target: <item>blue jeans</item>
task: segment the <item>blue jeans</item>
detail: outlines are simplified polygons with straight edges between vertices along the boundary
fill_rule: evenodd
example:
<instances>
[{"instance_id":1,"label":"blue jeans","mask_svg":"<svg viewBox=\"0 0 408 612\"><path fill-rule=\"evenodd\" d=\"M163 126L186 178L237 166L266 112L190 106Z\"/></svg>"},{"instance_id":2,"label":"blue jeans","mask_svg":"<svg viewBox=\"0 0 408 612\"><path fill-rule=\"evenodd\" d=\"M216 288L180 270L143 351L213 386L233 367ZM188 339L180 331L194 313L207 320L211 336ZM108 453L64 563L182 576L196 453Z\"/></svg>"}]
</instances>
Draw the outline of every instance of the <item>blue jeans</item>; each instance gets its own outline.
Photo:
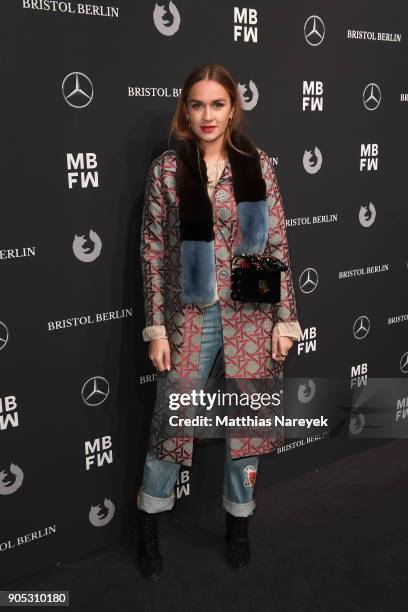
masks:
<instances>
[{"instance_id":1,"label":"blue jeans","mask_svg":"<svg viewBox=\"0 0 408 612\"><path fill-rule=\"evenodd\" d=\"M235 516L242 517L252 515L256 506L253 497L254 484L259 462L259 456L245 457L232 460L230 454L228 439L225 439L224 478L222 504L225 510ZM174 488L179 475L181 464L157 459L149 450L145 460L143 482L137 493L137 507L141 510L151 513L155 513L172 509L175 503L175 497ZM220 305L219 301L212 305L204 308L203 327L200 355L198 379L203 382L207 380L217 355L223 343Z\"/></svg>"}]
</instances>

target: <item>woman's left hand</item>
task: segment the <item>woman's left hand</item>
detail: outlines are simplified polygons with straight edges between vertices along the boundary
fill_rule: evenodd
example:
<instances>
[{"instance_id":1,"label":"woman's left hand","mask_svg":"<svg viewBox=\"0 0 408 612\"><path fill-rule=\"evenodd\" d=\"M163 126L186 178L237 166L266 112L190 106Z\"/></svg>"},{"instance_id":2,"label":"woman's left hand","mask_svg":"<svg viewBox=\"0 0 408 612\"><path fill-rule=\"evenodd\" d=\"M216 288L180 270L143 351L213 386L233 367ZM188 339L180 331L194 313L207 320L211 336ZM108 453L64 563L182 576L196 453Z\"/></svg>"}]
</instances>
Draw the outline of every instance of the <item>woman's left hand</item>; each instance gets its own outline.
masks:
<instances>
[{"instance_id":1,"label":"woman's left hand","mask_svg":"<svg viewBox=\"0 0 408 612\"><path fill-rule=\"evenodd\" d=\"M285 360L288 353L290 349L293 345L293 341L290 337L286 336L280 336L278 332L277 326L275 325L272 332L272 358L278 361L282 362Z\"/></svg>"}]
</instances>

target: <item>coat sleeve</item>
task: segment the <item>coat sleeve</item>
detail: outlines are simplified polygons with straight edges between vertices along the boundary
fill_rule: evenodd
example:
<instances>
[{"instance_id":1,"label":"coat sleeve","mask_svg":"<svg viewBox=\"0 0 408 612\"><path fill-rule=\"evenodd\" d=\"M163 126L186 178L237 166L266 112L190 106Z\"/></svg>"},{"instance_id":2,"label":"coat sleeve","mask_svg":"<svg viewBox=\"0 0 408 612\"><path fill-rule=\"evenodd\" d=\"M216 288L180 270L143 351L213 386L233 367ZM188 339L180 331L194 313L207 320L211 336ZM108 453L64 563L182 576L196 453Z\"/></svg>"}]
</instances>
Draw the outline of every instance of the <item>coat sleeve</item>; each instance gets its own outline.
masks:
<instances>
[{"instance_id":1,"label":"coat sleeve","mask_svg":"<svg viewBox=\"0 0 408 612\"><path fill-rule=\"evenodd\" d=\"M302 332L298 319L296 301L291 270L291 266L286 229L285 216L283 204L276 175L268 155L260 149L260 155L262 170L266 186L266 192L269 220L268 239L264 254L278 258L288 266L288 270L281 273L281 301L275 305L277 314L277 328L279 336L288 336L295 340L299 340Z\"/></svg>"},{"instance_id":2,"label":"coat sleeve","mask_svg":"<svg viewBox=\"0 0 408 612\"><path fill-rule=\"evenodd\" d=\"M142 332L143 340L148 341L157 338L167 338L165 325L164 308L164 287L165 277L164 273L166 244L166 208L161 175L161 167L160 158L156 158L151 164L147 173L144 197L141 231L140 255L142 275L145 319L145 326Z\"/></svg>"}]
</instances>

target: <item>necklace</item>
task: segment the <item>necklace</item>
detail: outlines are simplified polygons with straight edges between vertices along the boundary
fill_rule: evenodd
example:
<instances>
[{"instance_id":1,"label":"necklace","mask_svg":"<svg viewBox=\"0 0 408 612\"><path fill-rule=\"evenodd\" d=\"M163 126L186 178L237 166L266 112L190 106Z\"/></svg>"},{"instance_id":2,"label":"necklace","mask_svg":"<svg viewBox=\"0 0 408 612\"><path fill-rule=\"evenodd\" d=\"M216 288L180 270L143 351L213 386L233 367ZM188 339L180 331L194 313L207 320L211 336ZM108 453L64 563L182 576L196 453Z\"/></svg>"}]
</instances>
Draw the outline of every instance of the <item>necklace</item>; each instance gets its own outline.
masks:
<instances>
[{"instance_id":1,"label":"necklace","mask_svg":"<svg viewBox=\"0 0 408 612\"><path fill-rule=\"evenodd\" d=\"M221 173L219 170L219 163L224 161L225 163L226 159L220 159L216 161L217 162L207 164L207 181L211 187L212 186L217 182L219 178ZM211 176L208 176L208 169L213 167L216 166L216 174ZM221 172L222 170L222 163L221 165Z\"/></svg>"}]
</instances>

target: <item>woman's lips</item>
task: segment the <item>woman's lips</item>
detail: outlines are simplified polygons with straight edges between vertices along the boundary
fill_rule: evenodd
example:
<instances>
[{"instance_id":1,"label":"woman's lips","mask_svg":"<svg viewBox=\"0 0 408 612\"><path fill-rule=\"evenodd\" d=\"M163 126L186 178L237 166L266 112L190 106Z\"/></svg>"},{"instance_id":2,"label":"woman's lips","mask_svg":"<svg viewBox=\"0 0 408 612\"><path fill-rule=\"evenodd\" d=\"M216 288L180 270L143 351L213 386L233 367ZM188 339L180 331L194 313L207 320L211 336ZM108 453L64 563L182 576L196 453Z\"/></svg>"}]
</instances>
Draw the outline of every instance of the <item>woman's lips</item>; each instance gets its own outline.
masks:
<instances>
[{"instance_id":1,"label":"woman's lips","mask_svg":"<svg viewBox=\"0 0 408 612\"><path fill-rule=\"evenodd\" d=\"M210 132L214 129L215 129L216 126L201 126L201 129L206 132Z\"/></svg>"}]
</instances>

